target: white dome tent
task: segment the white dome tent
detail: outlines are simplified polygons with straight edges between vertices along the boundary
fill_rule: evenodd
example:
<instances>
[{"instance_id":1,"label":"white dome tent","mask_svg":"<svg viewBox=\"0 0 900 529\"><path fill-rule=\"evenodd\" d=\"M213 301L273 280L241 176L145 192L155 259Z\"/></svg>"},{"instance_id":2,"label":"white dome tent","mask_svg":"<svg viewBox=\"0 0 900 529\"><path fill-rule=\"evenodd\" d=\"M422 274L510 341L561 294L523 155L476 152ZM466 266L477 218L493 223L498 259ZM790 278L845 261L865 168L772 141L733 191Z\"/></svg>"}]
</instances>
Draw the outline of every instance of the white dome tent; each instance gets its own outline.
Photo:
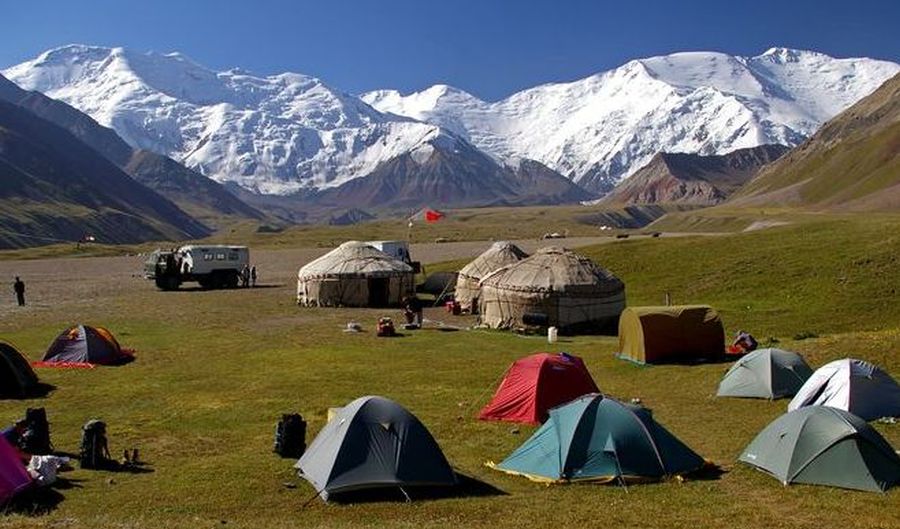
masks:
<instances>
[{"instance_id":1,"label":"white dome tent","mask_svg":"<svg viewBox=\"0 0 900 529\"><path fill-rule=\"evenodd\" d=\"M827 406L848 411L866 420L900 416L900 385L885 372L873 364L862 360L848 358L829 363L815 371L797 393L788 406L788 412L807 406Z\"/></svg>"}]
</instances>

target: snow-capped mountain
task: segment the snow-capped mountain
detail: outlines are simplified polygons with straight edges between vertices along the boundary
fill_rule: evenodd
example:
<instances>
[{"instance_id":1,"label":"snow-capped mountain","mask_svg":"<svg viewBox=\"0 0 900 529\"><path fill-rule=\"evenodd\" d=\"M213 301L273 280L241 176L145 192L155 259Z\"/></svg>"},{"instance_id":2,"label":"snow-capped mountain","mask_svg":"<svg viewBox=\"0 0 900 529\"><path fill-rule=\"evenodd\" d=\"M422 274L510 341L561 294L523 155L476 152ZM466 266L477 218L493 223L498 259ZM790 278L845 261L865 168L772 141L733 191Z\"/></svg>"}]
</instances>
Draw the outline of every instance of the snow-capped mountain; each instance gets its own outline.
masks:
<instances>
[{"instance_id":1,"label":"snow-capped mountain","mask_svg":"<svg viewBox=\"0 0 900 529\"><path fill-rule=\"evenodd\" d=\"M3 74L23 88L38 91L72 105L115 131L132 146L165 154L217 180L235 182L246 188L263 193L285 194L301 190L335 187L372 172L381 164L406 153L424 153L460 141L433 125L380 113L357 98L332 89L314 77L289 73L260 78L236 70L217 72L202 67L181 54L137 53L126 49L71 45L45 52L37 58L5 70Z\"/></svg>"},{"instance_id":2,"label":"snow-capped mountain","mask_svg":"<svg viewBox=\"0 0 900 529\"><path fill-rule=\"evenodd\" d=\"M406 96L390 90L367 93L360 98L335 90L313 77L291 73L261 77L237 70L218 72L200 66L181 54L139 53L124 49L73 45L51 50L1 73L22 87L64 101L114 129L129 145L165 154L220 182L233 182L256 192L278 194L335 188L408 159L430 172L436 167L457 167L456 162L436 164L428 161L470 156L468 168L486 163L478 155L478 148L498 163L489 172L518 167L522 160L535 160L595 192L602 192L647 163L658 152L718 154L769 143L797 145L827 120L872 91L900 69L897 64L869 59L837 59L817 53L776 48L751 58L704 52L684 53L632 61L616 69L573 82L539 86L491 103L443 84ZM408 182L418 177L403 161Z\"/></svg>"},{"instance_id":3,"label":"snow-capped mountain","mask_svg":"<svg viewBox=\"0 0 900 529\"><path fill-rule=\"evenodd\" d=\"M593 191L605 191L646 164L659 152L682 152L700 154L720 154L764 144L798 145L829 119L867 95L900 70L896 63L867 59L838 59L815 52L773 48L756 57L742 57L710 52L691 52L631 61L621 67L569 83L550 84L528 89L496 102L487 102L456 88L440 84L407 96L391 89L362 94L362 99L379 110L433 123L462 136L481 149L498 158L523 157L537 160Z\"/></svg>"}]
</instances>

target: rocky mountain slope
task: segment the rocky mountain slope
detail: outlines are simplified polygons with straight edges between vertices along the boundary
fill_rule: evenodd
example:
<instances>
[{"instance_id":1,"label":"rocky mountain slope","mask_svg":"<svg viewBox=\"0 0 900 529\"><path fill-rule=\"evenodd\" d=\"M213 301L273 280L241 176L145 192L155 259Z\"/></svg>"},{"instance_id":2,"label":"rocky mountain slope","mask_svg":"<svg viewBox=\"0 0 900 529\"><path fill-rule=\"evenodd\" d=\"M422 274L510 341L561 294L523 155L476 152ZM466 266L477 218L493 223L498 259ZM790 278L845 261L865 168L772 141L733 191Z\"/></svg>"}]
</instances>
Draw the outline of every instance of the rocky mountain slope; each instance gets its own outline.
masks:
<instances>
[{"instance_id":1,"label":"rocky mountain slope","mask_svg":"<svg viewBox=\"0 0 900 529\"><path fill-rule=\"evenodd\" d=\"M89 116L65 103L50 98L38 92L23 90L0 75L0 99L13 103L66 130L138 181L170 199L192 215L208 222L215 223L223 217L260 219L265 215L241 201L216 182L184 167L167 157L148 151L132 148L119 137L115 131L99 124Z\"/></svg>"},{"instance_id":2,"label":"rocky mountain slope","mask_svg":"<svg viewBox=\"0 0 900 529\"><path fill-rule=\"evenodd\" d=\"M732 205L794 205L821 209L900 210L900 73L886 82L873 93L828 122L810 139L762 171L728 202Z\"/></svg>"},{"instance_id":3,"label":"rocky mountain slope","mask_svg":"<svg viewBox=\"0 0 900 529\"><path fill-rule=\"evenodd\" d=\"M149 240L178 240L202 237L210 234L209 230L162 196L132 179L107 159L83 143L67 131L14 104L0 100L0 225L0 247L18 247L46 244L60 240L77 241L90 234L105 243L131 243Z\"/></svg>"},{"instance_id":4,"label":"rocky mountain slope","mask_svg":"<svg viewBox=\"0 0 900 529\"><path fill-rule=\"evenodd\" d=\"M653 157L650 162L616 187L602 202L608 204L674 204L694 206L711 206L722 202L759 172L765 165L773 162L789 151L788 147L777 145L764 145L757 147L742 149L723 155L701 155L682 153L660 153Z\"/></svg>"}]
</instances>

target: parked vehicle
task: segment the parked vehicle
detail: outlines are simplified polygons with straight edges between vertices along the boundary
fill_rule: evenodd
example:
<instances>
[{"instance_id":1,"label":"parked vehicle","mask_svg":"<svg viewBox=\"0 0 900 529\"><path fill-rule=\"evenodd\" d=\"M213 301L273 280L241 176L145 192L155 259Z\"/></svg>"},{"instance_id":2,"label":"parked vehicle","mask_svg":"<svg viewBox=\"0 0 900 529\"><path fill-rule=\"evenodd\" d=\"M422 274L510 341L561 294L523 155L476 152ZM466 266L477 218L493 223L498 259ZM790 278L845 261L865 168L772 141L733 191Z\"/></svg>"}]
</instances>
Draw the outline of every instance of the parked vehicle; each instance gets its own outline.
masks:
<instances>
[{"instance_id":1,"label":"parked vehicle","mask_svg":"<svg viewBox=\"0 0 900 529\"><path fill-rule=\"evenodd\" d=\"M198 282L201 287L209 289L234 288L238 286L242 269L249 264L249 249L244 246L218 245L188 245L170 250L159 249L152 253L145 263L145 277L154 280L158 288L165 290L177 290L184 282Z\"/></svg>"}]
</instances>

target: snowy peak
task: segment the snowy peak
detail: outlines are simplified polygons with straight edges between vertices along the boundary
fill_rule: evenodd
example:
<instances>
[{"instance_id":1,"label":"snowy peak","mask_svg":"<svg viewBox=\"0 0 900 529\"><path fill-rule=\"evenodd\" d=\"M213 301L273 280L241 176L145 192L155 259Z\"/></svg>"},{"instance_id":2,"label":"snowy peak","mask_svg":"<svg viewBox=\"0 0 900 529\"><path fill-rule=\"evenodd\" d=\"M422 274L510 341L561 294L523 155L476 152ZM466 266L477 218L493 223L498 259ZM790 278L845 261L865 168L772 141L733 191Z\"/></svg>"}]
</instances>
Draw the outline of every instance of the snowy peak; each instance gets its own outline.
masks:
<instances>
[{"instance_id":1,"label":"snowy peak","mask_svg":"<svg viewBox=\"0 0 900 529\"><path fill-rule=\"evenodd\" d=\"M282 194L341 186L401 157L426 168L436 147L440 153L471 153L470 144L494 164L516 167L516 160L533 160L596 193L606 192L663 151L713 155L766 144L798 145L816 131L823 123L868 94L900 70L898 64L870 59L838 59L815 52L776 47L751 58L715 52L689 52L632 60L620 67L571 82L547 84L524 90L494 103L443 83L409 94L383 89L356 97L332 88L315 77L294 73L258 76L236 69L215 72L178 53L138 53L127 49L72 45L49 51L2 73L21 86L66 102L113 129L132 146L167 155L219 181L229 181L258 192Z\"/></svg>"},{"instance_id":2,"label":"snowy peak","mask_svg":"<svg viewBox=\"0 0 900 529\"><path fill-rule=\"evenodd\" d=\"M756 57L739 57L716 52L687 52L630 61L621 67L572 82L549 84L527 89L498 102L487 103L461 91L451 92L442 85L404 96L393 90L367 93L361 98L379 110L437 124L471 140L477 146L500 159L519 157L537 160L595 191L603 192L650 161L658 152L685 152L710 155L772 143L795 146L814 132L821 124L877 88L900 69L896 63L866 59L837 59L815 52L775 47Z\"/></svg>"},{"instance_id":3,"label":"snowy peak","mask_svg":"<svg viewBox=\"0 0 900 529\"><path fill-rule=\"evenodd\" d=\"M331 88L314 77L290 72L261 78L236 69L217 73L178 53L139 53L124 49L72 45L46 52L34 60L9 68L4 74L24 88L40 91L86 112L102 124L115 129L130 145L167 155L219 181L233 181L246 188L265 193L286 194L304 189L331 187L368 174L382 163L410 151L446 133L436 126L401 117L382 114L359 99Z\"/></svg>"}]
</instances>

